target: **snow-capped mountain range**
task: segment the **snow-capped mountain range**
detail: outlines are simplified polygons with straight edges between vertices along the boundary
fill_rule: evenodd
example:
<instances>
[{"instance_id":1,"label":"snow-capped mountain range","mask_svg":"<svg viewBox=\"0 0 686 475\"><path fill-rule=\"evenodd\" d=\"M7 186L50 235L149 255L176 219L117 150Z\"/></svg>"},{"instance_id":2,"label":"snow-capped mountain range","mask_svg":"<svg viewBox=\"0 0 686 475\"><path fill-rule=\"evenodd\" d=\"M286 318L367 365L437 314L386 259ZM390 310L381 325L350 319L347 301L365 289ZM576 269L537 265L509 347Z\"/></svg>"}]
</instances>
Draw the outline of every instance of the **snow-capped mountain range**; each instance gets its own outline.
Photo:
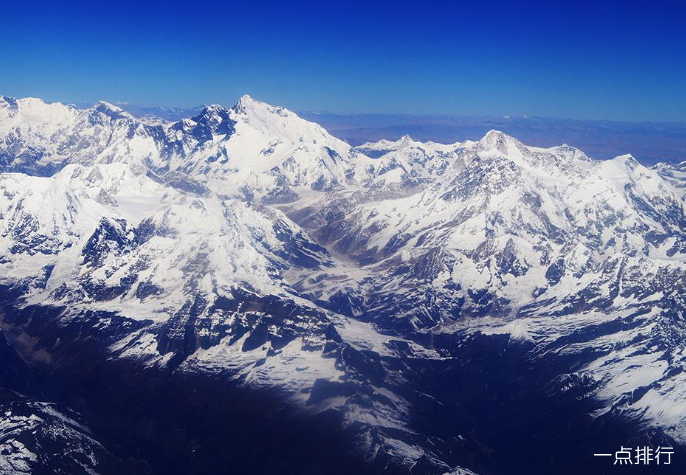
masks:
<instances>
[{"instance_id":1,"label":"snow-capped mountain range","mask_svg":"<svg viewBox=\"0 0 686 475\"><path fill-rule=\"evenodd\" d=\"M526 430L529 420L494 430L490 419L538 405L553 408L561 401L597 422L591 431L600 442L618 419L657 440L686 445L686 299L685 164L644 167L629 155L601 162L568 145L545 149L527 146L495 130L478 141L451 144L419 143L409 137L352 147L290 111L244 96L234 107L208 106L195 117L153 126L104 101L87 110L41 100L0 97L0 273L3 330L22 360L36 366L72 367L86 343L95 360L124 362L137 368L218 379L230 386L273 391L304 418L335 414L335 423L351 438L353 450L369 468L404 473L497 473L508 450L502 447L508 432ZM540 432L557 430L552 424L570 422L555 412ZM20 463L29 464L39 455L22 453ZM53 414L44 401L27 405ZM9 410L0 424L10 424L17 417ZM82 427L64 416L60 423Z\"/></svg>"}]
</instances>

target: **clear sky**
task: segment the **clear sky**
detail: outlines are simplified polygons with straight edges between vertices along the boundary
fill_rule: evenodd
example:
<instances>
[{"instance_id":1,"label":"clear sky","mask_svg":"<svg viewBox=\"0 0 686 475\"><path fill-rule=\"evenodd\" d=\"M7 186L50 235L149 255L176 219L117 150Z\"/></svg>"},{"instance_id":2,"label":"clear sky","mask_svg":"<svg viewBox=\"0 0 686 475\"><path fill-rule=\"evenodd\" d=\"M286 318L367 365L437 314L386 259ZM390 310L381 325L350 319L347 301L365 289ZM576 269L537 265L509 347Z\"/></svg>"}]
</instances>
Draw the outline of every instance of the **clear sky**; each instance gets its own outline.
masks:
<instances>
[{"instance_id":1,"label":"clear sky","mask_svg":"<svg viewBox=\"0 0 686 475\"><path fill-rule=\"evenodd\" d=\"M35 2L27 0L3 3L0 16L0 94L18 97L33 96L64 102L124 101L144 105L192 106L210 103L233 104L242 93L295 110L373 113L520 115L642 121L649 120L686 122L686 1L539 1L400 2L348 1L328 2L270 1L210 2L199 0L156 2Z\"/></svg>"}]
</instances>

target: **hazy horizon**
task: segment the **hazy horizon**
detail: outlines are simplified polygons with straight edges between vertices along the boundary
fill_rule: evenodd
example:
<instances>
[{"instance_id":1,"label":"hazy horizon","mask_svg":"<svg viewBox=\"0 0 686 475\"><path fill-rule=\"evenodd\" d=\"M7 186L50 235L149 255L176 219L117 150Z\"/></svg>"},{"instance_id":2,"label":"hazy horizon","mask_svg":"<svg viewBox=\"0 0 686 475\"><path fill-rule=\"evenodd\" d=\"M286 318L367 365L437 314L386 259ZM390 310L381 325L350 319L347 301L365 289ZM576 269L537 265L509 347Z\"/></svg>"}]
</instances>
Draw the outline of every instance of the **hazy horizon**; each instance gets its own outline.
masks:
<instances>
[{"instance_id":1,"label":"hazy horizon","mask_svg":"<svg viewBox=\"0 0 686 475\"><path fill-rule=\"evenodd\" d=\"M686 36L682 34L683 2L667 1L658 7L644 2L574 2L570 4L495 1L487 4L460 2L423 4L396 2L325 4L306 2L248 2L220 4L200 0L191 7L181 2L50 4L35 8L30 2L6 4L2 11L8 20L0 31L0 52L6 65L21 73L0 76L0 92L17 97L35 96L51 101L93 102L99 99L136 104L194 106L203 102L229 104L247 90L259 99L295 110L323 110L341 113L496 115L581 118L595 120L686 122L686 96L683 92L683 79L686 75Z\"/></svg>"},{"instance_id":2,"label":"hazy horizon","mask_svg":"<svg viewBox=\"0 0 686 475\"><path fill-rule=\"evenodd\" d=\"M528 116L435 114L404 114L361 113L345 114L319 111L295 110L297 114L306 119L320 124L333 135L355 146L383 139L396 140L405 135L410 135L413 139L424 142L452 143L467 140L477 140L491 129L496 129L513 136L527 145L549 147L565 143L583 151L593 158L608 159L629 153L646 165L662 162L678 163L686 160L686 123L650 121L637 122ZM206 104L188 108L173 106L147 106L119 102L114 104L139 118L156 117L170 121L177 121L197 114ZM88 107L93 104L81 103L77 107ZM227 108L234 104L221 104Z\"/></svg>"}]
</instances>

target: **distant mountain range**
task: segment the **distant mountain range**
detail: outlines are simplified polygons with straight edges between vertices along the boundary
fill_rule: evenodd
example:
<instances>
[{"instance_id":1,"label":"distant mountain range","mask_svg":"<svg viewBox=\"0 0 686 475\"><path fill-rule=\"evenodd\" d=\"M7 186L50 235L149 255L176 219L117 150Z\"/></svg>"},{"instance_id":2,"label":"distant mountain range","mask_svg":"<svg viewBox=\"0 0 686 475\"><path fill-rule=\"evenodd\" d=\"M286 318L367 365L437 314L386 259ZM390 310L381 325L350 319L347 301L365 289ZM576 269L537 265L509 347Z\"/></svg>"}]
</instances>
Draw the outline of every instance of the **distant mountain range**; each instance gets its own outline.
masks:
<instances>
[{"instance_id":1,"label":"distant mountain range","mask_svg":"<svg viewBox=\"0 0 686 475\"><path fill-rule=\"evenodd\" d=\"M630 151L642 164L651 165L661 162L681 163L686 155L686 123L630 122L596 120L560 119L529 116L419 116L396 114L337 114L322 112L300 111L299 116L321 125L333 135L355 146L368 142L386 139L397 140L406 135L425 142L451 143L468 140L477 140L491 130L499 130L532 145L543 147L549 147L564 143L583 150L596 159L609 159ZM142 106L121 103L122 108L141 120L151 124L174 122L197 115L204 107L185 108Z\"/></svg>"},{"instance_id":2,"label":"distant mountain range","mask_svg":"<svg viewBox=\"0 0 686 475\"><path fill-rule=\"evenodd\" d=\"M591 454L639 444L674 447L675 470L684 454L686 419L686 165L663 163L649 168L629 154L598 161L571 145L533 146L493 129L477 139L445 144L405 136L351 145L290 111L244 96L234 107L206 106L185 119L152 111L143 119L105 101L87 108L0 96L0 312L3 332L0 413L0 470L16 473L268 473L543 474L602 473L604 461ZM73 457L50 457L76 446Z\"/></svg>"},{"instance_id":3,"label":"distant mountain range","mask_svg":"<svg viewBox=\"0 0 686 475\"><path fill-rule=\"evenodd\" d=\"M532 116L524 117L508 116L492 117L445 116L434 117L401 115L344 115L304 112L301 116L322 125L334 135L354 145L385 139L397 140L404 135L410 135L417 140L444 143L468 140L477 140L490 130L495 129L516 137L528 144L548 148L564 142L582 150L597 159L609 159L629 151L643 164L650 165L660 162L682 162L686 153L686 123L629 122L543 118Z\"/></svg>"}]
</instances>

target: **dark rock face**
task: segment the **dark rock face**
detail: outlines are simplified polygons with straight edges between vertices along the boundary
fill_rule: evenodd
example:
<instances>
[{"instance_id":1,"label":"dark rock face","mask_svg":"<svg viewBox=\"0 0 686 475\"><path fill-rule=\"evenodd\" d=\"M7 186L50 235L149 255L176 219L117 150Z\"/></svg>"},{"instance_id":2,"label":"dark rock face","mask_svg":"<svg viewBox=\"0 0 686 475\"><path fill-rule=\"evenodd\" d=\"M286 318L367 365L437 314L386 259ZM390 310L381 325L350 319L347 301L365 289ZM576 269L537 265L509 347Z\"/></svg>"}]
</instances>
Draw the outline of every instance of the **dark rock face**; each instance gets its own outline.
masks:
<instances>
[{"instance_id":1,"label":"dark rock face","mask_svg":"<svg viewBox=\"0 0 686 475\"><path fill-rule=\"evenodd\" d=\"M110 452L83 423L79 415L70 410L55 404L36 401L5 389L0 389L0 425L0 468L4 473L23 474L72 474L85 475L94 473L107 474L129 473L145 475L153 473L149 465L141 459L137 460L128 455L120 456L121 448L113 446L114 453Z\"/></svg>"},{"instance_id":2,"label":"dark rock face","mask_svg":"<svg viewBox=\"0 0 686 475\"><path fill-rule=\"evenodd\" d=\"M89 239L82 251L85 264L92 266L100 266L108 256L112 255L116 256L126 251L130 244L126 230L126 222L122 220L118 221L112 221L103 218L98 227Z\"/></svg>"},{"instance_id":3,"label":"dark rock face","mask_svg":"<svg viewBox=\"0 0 686 475\"><path fill-rule=\"evenodd\" d=\"M104 355L94 354L76 344L71 350L79 349L78 354L60 354L72 362L71 366L45 377L40 370L24 377L33 378L32 389L64 402L60 404L40 402L6 389L0 389L0 468L11 473L42 474L146 474L261 473L288 473L292 470L313 475L329 469L334 473L371 473L361 461L349 455L353 444L335 430L335 422L324 416L314 419L303 418L281 403L278 395L245 390L227 385L222 381L185 374L174 375L164 370L147 370L135 364L107 363ZM81 410L81 415L66 407L66 403Z\"/></svg>"},{"instance_id":4,"label":"dark rock face","mask_svg":"<svg viewBox=\"0 0 686 475\"><path fill-rule=\"evenodd\" d=\"M3 390L0 405L5 421L15 421L15 430L0 433L0 446L19 447L18 442L38 455L26 473L84 473L89 463L97 473L174 474L229 473L289 473L294 469L301 473L383 473L442 474L450 465L466 463L480 473L578 473L579 466L596 474L599 465L589 454L599 450L614 450L615 445L673 445L676 449L675 458L683 455L678 445L664 435L611 416L592 419L587 415L600 407L592 397L595 381L573 376L558 378L579 362L554 358L531 361L526 347L513 346L506 337L480 337L456 348L454 338L434 339L434 345L456 357L437 362L406 358L409 347L399 344L396 357L384 357L339 343L335 333L326 332L331 356L351 369L349 382L316 381L308 402L315 405L334 397L351 397L372 409L375 391L359 382L365 380L377 387L389 386L400 370L411 385L404 388L416 410L409 425L417 434L424 434L447 464L443 466L426 457L409 471L379 458L370 464L354 454L355 430L340 431L336 411L313 417L300 415L296 409L284 404L277 392L251 390L227 384L225 378L144 366L136 362L110 359L102 350L104 342L80 340L80 330L65 331L50 323L54 310L34 308L26 331L40 336L37 346L48 349L51 359L71 362L47 373L38 366L22 375L33 389L60 402L59 406L41 402ZM29 320L17 314L6 319L16 325ZM3 352L3 364L18 359ZM264 338L259 328L250 333L254 339ZM406 436L385 428L385 436ZM65 339L58 347L53 342L58 334ZM121 331L107 324L105 334ZM367 435L373 439L381 436L377 429ZM667 466L664 473L680 473ZM421 392L412 391L415 384L422 388ZM6 378L3 383L17 384Z\"/></svg>"},{"instance_id":5,"label":"dark rock face","mask_svg":"<svg viewBox=\"0 0 686 475\"><path fill-rule=\"evenodd\" d=\"M55 324L55 317L63 310L35 307L28 311L5 313L5 321L13 327L12 334L24 355L43 353L47 360L63 362L59 366L35 365L30 369L7 342L2 345L3 388L19 388L28 393L41 393L60 404L39 402L0 387L0 450L17 473L89 473L89 469L103 474L130 473L134 474L289 473L293 470L304 474L335 473L377 473L354 454L354 433L340 432L336 414L305 416L284 402L278 391L258 391L227 384L225 378L173 371L174 364L156 368L146 367L139 362L112 359L102 349L123 330L121 325L103 322L98 338L83 339L83 330L94 323L87 320L65 329ZM175 348L173 340L165 339L176 356L192 350L185 335ZM257 327L245 345L261 345L259 338L270 339ZM256 301L249 305L267 308L274 303ZM196 302L195 308L188 309L189 315L201 307L203 302ZM216 305L226 309L237 304L225 302ZM24 343L21 336L31 336L31 347ZM10 371L12 365L19 366L23 372ZM28 455L19 455L19 449L31 451Z\"/></svg>"}]
</instances>

